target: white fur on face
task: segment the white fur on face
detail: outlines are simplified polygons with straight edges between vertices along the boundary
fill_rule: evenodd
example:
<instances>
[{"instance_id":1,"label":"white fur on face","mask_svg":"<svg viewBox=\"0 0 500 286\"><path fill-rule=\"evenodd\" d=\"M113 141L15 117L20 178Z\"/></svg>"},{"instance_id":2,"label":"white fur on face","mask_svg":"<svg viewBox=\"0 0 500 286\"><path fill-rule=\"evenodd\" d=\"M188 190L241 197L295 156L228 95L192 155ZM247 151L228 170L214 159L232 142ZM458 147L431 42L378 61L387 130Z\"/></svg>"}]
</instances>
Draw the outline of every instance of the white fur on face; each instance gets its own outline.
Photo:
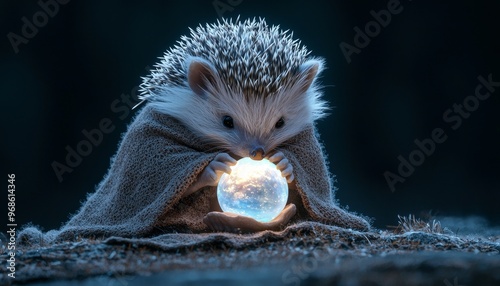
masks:
<instances>
[{"instance_id":1,"label":"white fur on face","mask_svg":"<svg viewBox=\"0 0 500 286\"><path fill-rule=\"evenodd\" d=\"M263 147L266 153L270 152L290 138L304 130L308 126L312 125L315 120L325 116L326 103L320 99L320 93L314 85L303 93L301 88L303 83L300 79L294 84L284 86L274 94L263 96L255 95L251 96L245 95L240 91L231 91L218 80L214 86L209 85L205 96L198 96L188 89L183 90L179 89L175 91L169 90L169 96L158 97L166 99L156 104L164 112L178 119L203 140L242 157L247 157L252 150L258 146ZM223 119L225 115L232 116L235 127L231 129L223 126ZM280 118L284 119L284 126L280 128L274 128Z\"/></svg>"}]
</instances>

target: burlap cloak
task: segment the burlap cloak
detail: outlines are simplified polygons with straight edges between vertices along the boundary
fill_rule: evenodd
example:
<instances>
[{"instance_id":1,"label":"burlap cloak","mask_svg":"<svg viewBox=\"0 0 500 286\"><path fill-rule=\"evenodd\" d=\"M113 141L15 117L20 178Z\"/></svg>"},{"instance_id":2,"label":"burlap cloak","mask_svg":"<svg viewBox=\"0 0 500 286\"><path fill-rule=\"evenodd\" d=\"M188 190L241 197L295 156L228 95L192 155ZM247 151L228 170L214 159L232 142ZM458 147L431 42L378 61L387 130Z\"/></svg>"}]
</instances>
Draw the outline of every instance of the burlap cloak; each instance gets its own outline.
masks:
<instances>
[{"instance_id":1,"label":"burlap cloak","mask_svg":"<svg viewBox=\"0 0 500 286\"><path fill-rule=\"evenodd\" d=\"M109 171L94 193L90 195L77 213L60 230L47 232L43 238L45 242L65 240L72 240L78 237L148 237L168 232L210 232L202 220L209 211L215 196L215 188L207 187L184 198L182 194L195 180L202 171L217 154L224 151L203 143L189 130L177 120L160 112L150 105L146 105L136 117L124 135L118 150L112 161ZM310 127L294 137L279 148L293 165L297 189L290 192L289 201L296 204L298 212L290 222L309 220L359 230L369 230L369 222L338 207L334 198L334 190L322 147L318 141L317 134L314 127ZM33 229L27 229L20 233L21 239L33 239Z\"/></svg>"}]
</instances>

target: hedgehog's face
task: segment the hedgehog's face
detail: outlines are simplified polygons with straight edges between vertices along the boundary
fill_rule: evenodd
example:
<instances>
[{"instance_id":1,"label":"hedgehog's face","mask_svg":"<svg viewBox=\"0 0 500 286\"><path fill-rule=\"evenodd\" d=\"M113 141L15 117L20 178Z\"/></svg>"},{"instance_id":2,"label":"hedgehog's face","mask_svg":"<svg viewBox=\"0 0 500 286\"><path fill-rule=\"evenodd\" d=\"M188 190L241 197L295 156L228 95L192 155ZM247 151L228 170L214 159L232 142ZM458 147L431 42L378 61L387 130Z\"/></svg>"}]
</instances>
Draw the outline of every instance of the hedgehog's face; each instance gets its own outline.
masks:
<instances>
[{"instance_id":1,"label":"hedgehog's face","mask_svg":"<svg viewBox=\"0 0 500 286\"><path fill-rule=\"evenodd\" d=\"M215 111L211 116L215 128L204 134L239 157L251 157L255 159L261 159L286 141L303 130L307 125L312 123L312 112L305 95L294 93L299 91L287 91L266 97L248 96L230 91L223 91L216 95L212 95L207 100L210 106L215 107ZM231 94L223 94L227 92Z\"/></svg>"},{"instance_id":2,"label":"hedgehog's face","mask_svg":"<svg viewBox=\"0 0 500 286\"><path fill-rule=\"evenodd\" d=\"M272 152L281 145L286 144L286 141L311 125L314 120L322 115L325 108L324 102L320 101L314 88L310 88L320 67L317 61L306 62L306 66L300 68L297 77L297 81L285 86L275 93L267 96L245 94L240 91L234 91L220 80L210 64L200 59L190 61L188 75L188 83L195 94L193 103L199 108L188 125L206 139L239 157L251 157L255 159L261 159Z\"/></svg>"},{"instance_id":3,"label":"hedgehog's face","mask_svg":"<svg viewBox=\"0 0 500 286\"><path fill-rule=\"evenodd\" d=\"M263 121L262 118L251 118L251 119L250 126L244 126L248 124L242 124L239 126L238 121L242 123L250 118L244 119L240 116L236 115L235 116L225 115L222 118L222 123L227 130L225 131L234 135L226 137L231 140L224 140L230 151L240 157L250 157L257 160L261 159L277 146L281 145L283 142L284 136L279 136L286 132L283 129L285 125L285 120L284 116L280 117L272 127L270 123L265 126L258 126L262 123L269 123L274 121ZM247 127L255 127L249 129Z\"/></svg>"}]
</instances>

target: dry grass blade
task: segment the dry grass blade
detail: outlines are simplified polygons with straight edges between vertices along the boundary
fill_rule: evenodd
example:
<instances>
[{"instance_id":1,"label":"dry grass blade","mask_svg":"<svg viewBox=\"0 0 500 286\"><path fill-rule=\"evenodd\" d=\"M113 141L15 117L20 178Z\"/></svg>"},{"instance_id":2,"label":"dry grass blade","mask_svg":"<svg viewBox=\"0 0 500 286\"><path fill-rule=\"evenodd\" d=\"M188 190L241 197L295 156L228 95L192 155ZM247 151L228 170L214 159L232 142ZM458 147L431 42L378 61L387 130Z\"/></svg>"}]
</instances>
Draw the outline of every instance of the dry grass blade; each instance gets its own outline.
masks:
<instances>
[{"instance_id":1,"label":"dry grass blade","mask_svg":"<svg viewBox=\"0 0 500 286\"><path fill-rule=\"evenodd\" d=\"M419 231L429 233L448 234L452 232L446 228L443 228L440 222L434 219L427 221L425 221L415 217L415 216L411 214L407 216L402 216L398 215L398 226L394 227L394 233L398 234L415 231Z\"/></svg>"}]
</instances>

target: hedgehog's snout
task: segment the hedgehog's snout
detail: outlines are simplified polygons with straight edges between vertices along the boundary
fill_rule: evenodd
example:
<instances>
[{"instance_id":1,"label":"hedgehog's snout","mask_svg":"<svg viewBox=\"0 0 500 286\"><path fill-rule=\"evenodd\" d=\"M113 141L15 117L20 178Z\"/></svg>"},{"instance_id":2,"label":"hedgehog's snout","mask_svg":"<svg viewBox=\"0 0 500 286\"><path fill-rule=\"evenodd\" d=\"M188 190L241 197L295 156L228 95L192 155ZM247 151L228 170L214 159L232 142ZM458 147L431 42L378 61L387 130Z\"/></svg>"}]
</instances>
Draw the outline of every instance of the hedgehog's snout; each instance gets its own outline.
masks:
<instances>
[{"instance_id":1,"label":"hedgehog's snout","mask_svg":"<svg viewBox=\"0 0 500 286\"><path fill-rule=\"evenodd\" d=\"M250 153L250 157L255 160L262 160L264 158L265 154L265 152L263 148L259 146L257 147L255 147Z\"/></svg>"}]
</instances>

